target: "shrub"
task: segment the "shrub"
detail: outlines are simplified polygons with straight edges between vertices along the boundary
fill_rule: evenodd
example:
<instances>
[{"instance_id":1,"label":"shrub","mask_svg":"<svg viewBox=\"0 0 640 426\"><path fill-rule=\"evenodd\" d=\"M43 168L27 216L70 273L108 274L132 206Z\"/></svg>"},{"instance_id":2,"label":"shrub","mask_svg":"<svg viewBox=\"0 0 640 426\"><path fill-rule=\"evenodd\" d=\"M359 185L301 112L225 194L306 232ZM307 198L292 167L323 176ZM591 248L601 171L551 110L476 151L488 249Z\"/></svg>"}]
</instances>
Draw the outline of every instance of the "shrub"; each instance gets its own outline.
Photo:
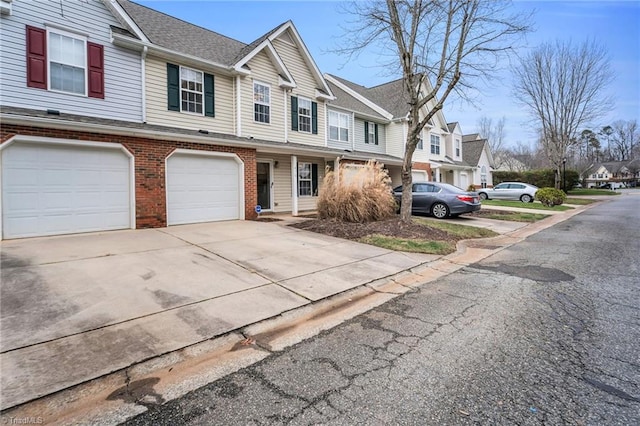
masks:
<instances>
[{"instance_id":1,"label":"shrub","mask_svg":"<svg viewBox=\"0 0 640 426\"><path fill-rule=\"evenodd\" d=\"M341 164L337 171L327 171L319 195L317 204L318 216L322 218L333 218L347 222L367 222L386 219L392 217L396 210L396 203L391 190L391 181L387 172L380 163L369 161L363 166L356 166L348 164Z\"/></svg>"},{"instance_id":2,"label":"shrub","mask_svg":"<svg viewBox=\"0 0 640 426\"><path fill-rule=\"evenodd\" d=\"M550 187L549 187L539 189L536 193L536 198L544 205L550 207L557 205L562 205L566 199L566 195L563 191Z\"/></svg>"}]
</instances>

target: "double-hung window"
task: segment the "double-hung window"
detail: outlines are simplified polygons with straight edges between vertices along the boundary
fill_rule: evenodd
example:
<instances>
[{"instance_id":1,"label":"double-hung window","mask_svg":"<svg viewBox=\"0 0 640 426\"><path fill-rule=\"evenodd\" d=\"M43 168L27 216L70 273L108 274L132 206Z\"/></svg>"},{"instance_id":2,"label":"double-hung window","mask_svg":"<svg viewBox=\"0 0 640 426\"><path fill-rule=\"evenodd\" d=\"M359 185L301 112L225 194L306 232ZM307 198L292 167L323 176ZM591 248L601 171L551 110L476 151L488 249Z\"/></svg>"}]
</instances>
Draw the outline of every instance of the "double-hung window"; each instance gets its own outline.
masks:
<instances>
[{"instance_id":1,"label":"double-hung window","mask_svg":"<svg viewBox=\"0 0 640 426\"><path fill-rule=\"evenodd\" d=\"M430 136L431 154L438 155L440 154L440 137L437 135L432 135Z\"/></svg>"},{"instance_id":2,"label":"double-hung window","mask_svg":"<svg viewBox=\"0 0 640 426\"><path fill-rule=\"evenodd\" d=\"M261 123L270 123L270 86L259 82L254 82L254 121Z\"/></svg>"},{"instance_id":3,"label":"double-hung window","mask_svg":"<svg viewBox=\"0 0 640 426\"><path fill-rule=\"evenodd\" d=\"M350 116L347 114L334 111L329 111L329 139L342 142L349 142L349 126Z\"/></svg>"},{"instance_id":4,"label":"double-hung window","mask_svg":"<svg viewBox=\"0 0 640 426\"><path fill-rule=\"evenodd\" d=\"M27 86L37 88L97 98L104 98L104 46L89 41L86 36L81 35L55 28L41 28L26 26L26 54Z\"/></svg>"},{"instance_id":5,"label":"double-hung window","mask_svg":"<svg viewBox=\"0 0 640 426\"><path fill-rule=\"evenodd\" d=\"M424 149L423 138L420 136L418 139L418 141L416 147L417 149L422 150Z\"/></svg>"},{"instance_id":6,"label":"double-hung window","mask_svg":"<svg viewBox=\"0 0 640 426\"><path fill-rule=\"evenodd\" d=\"M456 157L460 157L461 153L461 144L460 139L455 139L455 147Z\"/></svg>"},{"instance_id":7,"label":"double-hung window","mask_svg":"<svg viewBox=\"0 0 640 426\"><path fill-rule=\"evenodd\" d=\"M56 32L48 30L49 44L49 86L51 90L66 92L84 95L86 94L86 38L66 33Z\"/></svg>"},{"instance_id":8,"label":"double-hung window","mask_svg":"<svg viewBox=\"0 0 640 426\"><path fill-rule=\"evenodd\" d=\"M299 122L298 127L298 131L307 133L311 133L311 113L312 103L310 100L300 97L298 99L298 118Z\"/></svg>"},{"instance_id":9,"label":"double-hung window","mask_svg":"<svg viewBox=\"0 0 640 426\"><path fill-rule=\"evenodd\" d=\"M377 125L375 123L369 122L367 127L368 127L366 142L371 143L378 144L378 142L376 136L376 127Z\"/></svg>"},{"instance_id":10,"label":"double-hung window","mask_svg":"<svg viewBox=\"0 0 640 426\"><path fill-rule=\"evenodd\" d=\"M312 189L313 185L312 178L312 163L302 163L302 162L298 164L298 182L299 196L310 196L313 194Z\"/></svg>"},{"instance_id":11,"label":"double-hung window","mask_svg":"<svg viewBox=\"0 0 640 426\"><path fill-rule=\"evenodd\" d=\"M203 114L203 73L186 67L180 67L181 99L181 111L194 113Z\"/></svg>"}]
</instances>

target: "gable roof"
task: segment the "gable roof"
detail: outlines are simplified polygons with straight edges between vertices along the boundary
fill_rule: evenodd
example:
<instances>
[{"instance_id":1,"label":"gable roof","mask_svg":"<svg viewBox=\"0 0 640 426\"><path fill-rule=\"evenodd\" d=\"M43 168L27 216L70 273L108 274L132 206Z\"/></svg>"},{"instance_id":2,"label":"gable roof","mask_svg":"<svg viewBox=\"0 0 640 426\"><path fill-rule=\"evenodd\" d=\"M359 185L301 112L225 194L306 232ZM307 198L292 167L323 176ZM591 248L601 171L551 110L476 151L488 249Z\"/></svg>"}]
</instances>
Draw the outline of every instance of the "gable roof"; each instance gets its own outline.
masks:
<instances>
[{"instance_id":1,"label":"gable roof","mask_svg":"<svg viewBox=\"0 0 640 426\"><path fill-rule=\"evenodd\" d=\"M477 133L473 133L471 134L463 135L463 142L467 142L472 141L481 140L481 138L479 134Z\"/></svg>"},{"instance_id":2,"label":"gable roof","mask_svg":"<svg viewBox=\"0 0 640 426\"><path fill-rule=\"evenodd\" d=\"M328 82L330 89L337 98L329 103L329 107L333 106L346 109L355 113L358 114L387 121L387 119L376 111L336 85Z\"/></svg>"},{"instance_id":3,"label":"gable roof","mask_svg":"<svg viewBox=\"0 0 640 426\"><path fill-rule=\"evenodd\" d=\"M481 157L483 151L487 142L485 139L471 140L467 140L465 141L463 136L463 147L462 151L463 161L472 166L477 166Z\"/></svg>"},{"instance_id":4,"label":"gable roof","mask_svg":"<svg viewBox=\"0 0 640 426\"><path fill-rule=\"evenodd\" d=\"M117 0L118 3L131 18L149 40L152 43L165 48L197 57L222 65L229 66L233 65L238 54L246 45L239 41L152 9L127 0Z\"/></svg>"}]
</instances>

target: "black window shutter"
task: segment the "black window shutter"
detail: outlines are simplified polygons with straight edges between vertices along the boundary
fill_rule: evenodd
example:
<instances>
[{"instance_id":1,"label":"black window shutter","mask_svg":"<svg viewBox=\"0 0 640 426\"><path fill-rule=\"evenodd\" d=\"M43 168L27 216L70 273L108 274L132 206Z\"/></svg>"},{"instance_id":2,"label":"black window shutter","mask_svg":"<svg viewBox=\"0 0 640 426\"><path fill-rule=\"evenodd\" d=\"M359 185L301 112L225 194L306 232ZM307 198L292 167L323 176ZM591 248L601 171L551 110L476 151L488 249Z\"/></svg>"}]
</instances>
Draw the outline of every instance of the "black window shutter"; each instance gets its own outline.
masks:
<instances>
[{"instance_id":1,"label":"black window shutter","mask_svg":"<svg viewBox=\"0 0 640 426\"><path fill-rule=\"evenodd\" d=\"M214 76L209 74L204 73L204 103L205 115L211 117L215 117L215 111L214 88Z\"/></svg>"},{"instance_id":2,"label":"black window shutter","mask_svg":"<svg viewBox=\"0 0 640 426\"><path fill-rule=\"evenodd\" d=\"M180 111L180 85L179 66L173 64L167 63L167 74L168 106L168 110L176 111Z\"/></svg>"},{"instance_id":3,"label":"black window shutter","mask_svg":"<svg viewBox=\"0 0 640 426\"><path fill-rule=\"evenodd\" d=\"M291 96L291 126L292 130L297 131L298 129L298 101L297 97L293 96Z\"/></svg>"},{"instance_id":4,"label":"black window shutter","mask_svg":"<svg viewBox=\"0 0 640 426\"><path fill-rule=\"evenodd\" d=\"M313 163L315 164L312 164L312 195L317 197L318 193L318 164Z\"/></svg>"},{"instance_id":5,"label":"black window shutter","mask_svg":"<svg viewBox=\"0 0 640 426\"><path fill-rule=\"evenodd\" d=\"M365 135L364 139L365 143L369 144L369 136L368 134L369 124L366 120L364 123L364 135Z\"/></svg>"},{"instance_id":6,"label":"black window shutter","mask_svg":"<svg viewBox=\"0 0 640 426\"><path fill-rule=\"evenodd\" d=\"M376 123L374 128L375 136L375 145L378 145L379 141L378 134L379 136L378 129L378 124Z\"/></svg>"},{"instance_id":7,"label":"black window shutter","mask_svg":"<svg viewBox=\"0 0 640 426\"><path fill-rule=\"evenodd\" d=\"M318 117L317 104L316 102L312 102L312 134L318 134Z\"/></svg>"}]
</instances>

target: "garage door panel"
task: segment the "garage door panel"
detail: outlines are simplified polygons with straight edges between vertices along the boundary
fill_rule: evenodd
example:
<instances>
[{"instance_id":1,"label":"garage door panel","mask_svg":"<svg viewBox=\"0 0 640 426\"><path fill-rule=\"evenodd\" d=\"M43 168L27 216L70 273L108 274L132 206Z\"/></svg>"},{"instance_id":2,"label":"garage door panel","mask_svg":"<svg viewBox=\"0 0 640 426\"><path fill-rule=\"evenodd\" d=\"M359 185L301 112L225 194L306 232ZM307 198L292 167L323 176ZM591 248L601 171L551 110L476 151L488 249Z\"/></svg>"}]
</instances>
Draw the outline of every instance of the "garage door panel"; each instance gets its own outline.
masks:
<instances>
[{"instance_id":1,"label":"garage door panel","mask_svg":"<svg viewBox=\"0 0 640 426\"><path fill-rule=\"evenodd\" d=\"M167 160L168 225L224 220L239 219L239 206L240 190L239 179L240 167L233 158L204 155L196 155L179 153L172 156Z\"/></svg>"},{"instance_id":2,"label":"garage door panel","mask_svg":"<svg viewBox=\"0 0 640 426\"><path fill-rule=\"evenodd\" d=\"M129 228L131 219L130 192L130 158L119 149L58 144L42 144L17 142L2 151L3 234L5 238L12 238Z\"/></svg>"}]
</instances>

